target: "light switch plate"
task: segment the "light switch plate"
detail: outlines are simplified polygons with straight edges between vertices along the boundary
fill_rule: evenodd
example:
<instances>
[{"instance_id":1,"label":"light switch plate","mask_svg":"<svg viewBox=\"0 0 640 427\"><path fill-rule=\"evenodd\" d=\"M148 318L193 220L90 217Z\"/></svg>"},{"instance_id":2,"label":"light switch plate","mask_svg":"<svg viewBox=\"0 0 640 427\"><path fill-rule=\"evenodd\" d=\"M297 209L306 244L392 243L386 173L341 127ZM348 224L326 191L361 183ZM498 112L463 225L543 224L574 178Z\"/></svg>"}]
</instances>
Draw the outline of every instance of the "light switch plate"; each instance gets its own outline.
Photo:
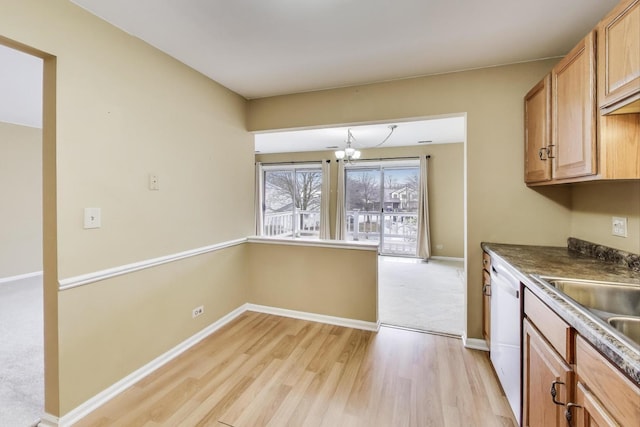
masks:
<instances>
[{"instance_id":1,"label":"light switch plate","mask_svg":"<svg viewBox=\"0 0 640 427\"><path fill-rule=\"evenodd\" d=\"M612 217L612 235L622 237L627 237L627 217Z\"/></svg>"},{"instance_id":2,"label":"light switch plate","mask_svg":"<svg viewBox=\"0 0 640 427\"><path fill-rule=\"evenodd\" d=\"M152 191L159 190L159 180L157 175L155 174L149 174L149 190L154 190Z\"/></svg>"},{"instance_id":3,"label":"light switch plate","mask_svg":"<svg viewBox=\"0 0 640 427\"><path fill-rule=\"evenodd\" d=\"M101 208L84 208L84 228L88 229L101 228Z\"/></svg>"}]
</instances>

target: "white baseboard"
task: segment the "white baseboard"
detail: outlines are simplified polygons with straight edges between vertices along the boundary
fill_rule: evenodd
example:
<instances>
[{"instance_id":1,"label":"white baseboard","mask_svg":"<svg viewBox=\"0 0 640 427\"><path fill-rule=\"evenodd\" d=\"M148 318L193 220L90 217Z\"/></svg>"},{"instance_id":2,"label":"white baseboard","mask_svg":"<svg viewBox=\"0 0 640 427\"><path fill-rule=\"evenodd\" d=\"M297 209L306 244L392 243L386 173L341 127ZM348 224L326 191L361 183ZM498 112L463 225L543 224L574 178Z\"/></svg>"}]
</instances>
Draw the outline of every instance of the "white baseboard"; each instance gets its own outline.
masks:
<instances>
[{"instance_id":1,"label":"white baseboard","mask_svg":"<svg viewBox=\"0 0 640 427\"><path fill-rule=\"evenodd\" d=\"M269 314L328 324L370 331L378 331L380 326L380 322L369 322L360 320L323 315L314 313L291 310L248 303L245 306L248 311L252 311Z\"/></svg>"},{"instance_id":2,"label":"white baseboard","mask_svg":"<svg viewBox=\"0 0 640 427\"><path fill-rule=\"evenodd\" d=\"M17 281L39 276L42 276L43 272L41 271L35 271L37 272L33 272L19 275L11 276L3 278L0 278L0 284Z\"/></svg>"},{"instance_id":3,"label":"white baseboard","mask_svg":"<svg viewBox=\"0 0 640 427\"><path fill-rule=\"evenodd\" d=\"M122 379L83 403L58 419L58 424L42 424L46 426L54 426L63 427L70 426L78 421L122 392L129 387L161 367L189 349L246 311L247 311L246 304L234 310L178 345Z\"/></svg>"},{"instance_id":4,"label":"white baseboard","mask_svg":"<svg viewBox=\"0 0 640 427\"><path fill-rule=\"evenodd\" d=\"M483 351L488 352L489 348L485 340L481 339L469 338L467 338L465 334L462 337L463 344L465 348Z\"/></svg>"},{"instance_id":5,"label":"white baseboard","mask_svg":"<svg viewBox=\"0 0 640 427\"><path fill-rule=\"evenodd\" d=\"M58 427L59 425L59 418L55 416L45 413L45 414L41 416L40 422L38 423L38 427Z\"/></svg>"}]
</instances>

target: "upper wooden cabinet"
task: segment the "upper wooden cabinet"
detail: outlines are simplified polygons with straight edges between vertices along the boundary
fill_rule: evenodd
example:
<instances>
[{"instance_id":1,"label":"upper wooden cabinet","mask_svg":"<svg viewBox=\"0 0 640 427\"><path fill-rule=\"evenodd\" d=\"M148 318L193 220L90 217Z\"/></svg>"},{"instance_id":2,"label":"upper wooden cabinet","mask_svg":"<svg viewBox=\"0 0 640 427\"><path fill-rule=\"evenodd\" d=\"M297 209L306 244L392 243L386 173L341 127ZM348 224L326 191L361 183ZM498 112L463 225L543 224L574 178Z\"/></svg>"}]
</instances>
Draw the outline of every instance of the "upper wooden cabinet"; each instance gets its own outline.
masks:
<instances>
[{"instance_id":1,"label":"upper wooden cabinet","mask_svg":"<svg viewBox=\"0 0 640 427\"><path fill-rule=\"evenodd\" d=\"M595 33L591 32L566 56L553 68L551 73L552 85L552 141L550 149L550 156L553 160L552 175L554 179L562 179L596 174L596 142L597 138L596 127L596 117L597 111L595 101L596 92L595 81Z\"/></svg>"},{"instance_id":2,"label":"upper wooden cabinet","mask_svg":"<svg viewBox=\"0 0 640 427\"><path fill-rule=\"evenodd\" d=\"M549 147L551 143L551 122L550 118L551 110L551 76L547 75L544 79L531 89L525 98L525 183L531 183L549 181L551 178L551 161L548 154Z\"/></svg>"},{"instance_id":3,"label":"upper wooden cabinet","mask_svg":"<svg viewBox=\"0 0 640 427\"><path fill-rule=\"evenodd\" d=\"M624 0L601 21L597 27L598 47L598 87L599 105L603 113L640 113L640 0Z\"/></svg>"},{"instance_id":4,"label":"upper wooden cabinet","mask_svg":"<svg viewBox=\"0 0 640 427\"><path fill-rule=\"evenodd\" d=\"M623 0L607 17L552 69L551 73L529 91L524 100L525 114L525 181L529 186L568 183L595 180L619 180L640 179L640 0Z\"/></svg>"}]
</instances>

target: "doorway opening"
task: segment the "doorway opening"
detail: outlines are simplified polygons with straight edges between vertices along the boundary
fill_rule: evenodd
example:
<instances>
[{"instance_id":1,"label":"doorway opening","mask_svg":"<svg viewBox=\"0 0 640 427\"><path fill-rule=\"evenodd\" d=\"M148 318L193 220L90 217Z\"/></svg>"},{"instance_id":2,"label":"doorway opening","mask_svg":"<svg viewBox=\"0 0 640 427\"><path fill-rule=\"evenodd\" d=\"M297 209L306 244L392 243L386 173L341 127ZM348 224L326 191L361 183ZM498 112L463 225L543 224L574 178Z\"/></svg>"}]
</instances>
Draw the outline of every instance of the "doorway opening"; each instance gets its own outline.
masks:
<instances>
[{"instance_id":1,"label":"doorway opening","mask_svg":"<svg viewBox=\"0 0 640 427\"><path fill-rule=\"evenodd\" d=\"M42 58L5 46L0 39L0 62L4 65L0 71L0 91L3 95L0 99L0 195L5 202L0 207L0 236L0 342L0 408L0 425L35 425L44 413L44 344L43 227L43 88L44 64Z\"/></svg>"},{"instance_id":2,"label":"doorway opening","mask_svg":"<svg viewBox=\"0 0 640 427\"><path fill-rule=\"evenodd\" d=\"M333 238L377 242L380 248L378 275L378 305L379 321L385 324L458 336L464 335L466 328L466 203L466 113L417 118L409 118L392 122L349 123L339 127L289 129L255 134L256 163L290 163L330 160L331 170L330 218ZM420 164L384 163L382 159L400 161L430 156L427 179L431 257L427 263L416 257L417 239L415 213L411 208L413 190L409 184L407 170ZM359 152L359 156L344 160L347 146ZM346 163L343 172L336 160ZM411 290L416 286L420 288L418 294ZM345 183L344 187L337 186L339 181ZM393 126L395 130L391 136L389 130Z\"/></svg>"}]
</instances>

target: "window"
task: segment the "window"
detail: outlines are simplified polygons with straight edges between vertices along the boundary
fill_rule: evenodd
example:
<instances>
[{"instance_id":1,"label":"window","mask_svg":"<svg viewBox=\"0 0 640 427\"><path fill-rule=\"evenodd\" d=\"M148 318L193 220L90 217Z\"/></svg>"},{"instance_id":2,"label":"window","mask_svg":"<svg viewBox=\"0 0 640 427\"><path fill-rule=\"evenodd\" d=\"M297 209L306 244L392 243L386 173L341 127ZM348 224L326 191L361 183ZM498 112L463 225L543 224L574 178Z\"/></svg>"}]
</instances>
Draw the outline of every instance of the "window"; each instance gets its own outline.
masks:
<instances>
[{"instance_id":1,"label":"window","mask_svg":"<svg viewBox=\"0 0 640 427\"><path fill-rule=\"evenodd\" d=\"M315 165L269 166L263 166L263 226L262 235L274 237L288 237L319 238L320 227L322 180L322 171L320 163Z\"/></svg>"},{"instance_id":2,"label":"window","mask_svg":"<svg viewBox=\"0 0 640 427\"><path fill-rule=\"evenodd\" d=\"M364 241L375 241L380 243L380 253L386 255L394 255L417 256L417 229L419 178L419 161L410 160L403 161L360 162L345 169L345 211L347 240Z\"/></svg>"}]
</instances>

